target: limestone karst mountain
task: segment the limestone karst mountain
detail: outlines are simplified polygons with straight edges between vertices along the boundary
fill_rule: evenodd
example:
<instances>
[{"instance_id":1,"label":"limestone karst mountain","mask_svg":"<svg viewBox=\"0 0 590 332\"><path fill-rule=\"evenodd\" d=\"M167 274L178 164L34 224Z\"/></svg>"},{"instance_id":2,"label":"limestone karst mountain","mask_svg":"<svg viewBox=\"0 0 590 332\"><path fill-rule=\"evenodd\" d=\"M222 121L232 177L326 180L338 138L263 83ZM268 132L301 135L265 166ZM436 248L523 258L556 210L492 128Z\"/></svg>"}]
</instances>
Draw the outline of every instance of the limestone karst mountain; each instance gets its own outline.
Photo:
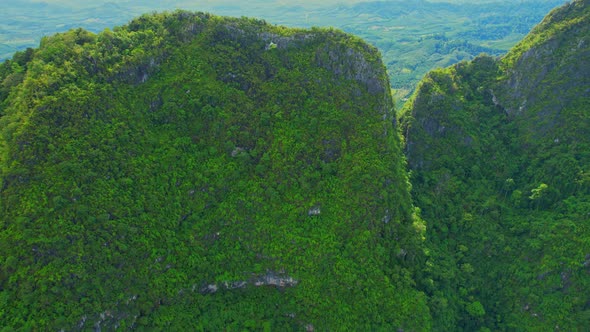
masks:
<instances>
[{"instance_id":1,"label":"limestone karst mountain","mask_svg":"<svg viewBox=\"0 0 590 332\"><path fill-rule=\"evenodd\" d=\"M590 1L574 1L552 12L521 42L501 59L484 56L446 69L433 71L423 80L403 116L407 158L412 174L413 196L428 225L426 245L429 249L428 275L421 282L430 299L435 329L473 331L487 328L493 330L585 330L590 320L590 227Z\"/></svg>"},{"instance_id":2,"label":"limestone karst mountain","mask_svg":"<svg viewBox=\"0 0 590 332\"><path fill-rule=\"evenodd\" d=\"M95 34L79 29L44 38L39 48L18 53L0 66L0 326L5 330L295 330L440 331L585 330L590 320L590 163L589 0L576 0L550 13L525 39L501 59L484 55L428 74L396 120L387 74L378 51L358 38L332 29L288 29L253 19L236 19L183 11L140 16L127 25Z\"/></svg>"},{"instance_id":3,"label":"limestone karst mountain","mask_svg":"<svg viewBox=\"0 0 590 332\"><path fill-rule=\"evenodd\" d=\"M420 254L423 226L412 208L387 75L377 50L355 37L330 29L296 30L273 26L257 20L223 18L200 13L179 12L142 16L123 26L96 35L80 29L44 38L39 48L18 54L0 66L1 80L0 325L9 329L72 330L128 328L174 330L229 330L428 329L430 321L425 297L412 282L412 258Z\"/></svg>"}]
</instances>

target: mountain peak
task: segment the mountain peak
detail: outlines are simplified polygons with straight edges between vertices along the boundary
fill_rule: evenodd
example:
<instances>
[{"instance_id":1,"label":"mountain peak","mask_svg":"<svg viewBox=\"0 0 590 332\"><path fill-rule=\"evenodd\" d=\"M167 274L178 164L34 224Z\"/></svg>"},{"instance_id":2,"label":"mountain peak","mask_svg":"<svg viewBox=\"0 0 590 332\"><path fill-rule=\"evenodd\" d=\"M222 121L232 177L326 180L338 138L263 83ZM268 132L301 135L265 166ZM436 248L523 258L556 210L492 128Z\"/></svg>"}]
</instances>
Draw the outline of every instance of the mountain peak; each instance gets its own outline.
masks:
<instances>
[{"instance_id":1,"label":"mountain peak","mask_svg":"<svg viewBox=\"0 0 590 332\"><path fill-rule=\"evenodd\" d=\"M38 49L17 55L0 67L3 84L1 107L1 210L0 256L6 259L0 270L3 309L0 315L1 325L17 329L86 329L147 328L192 330L255 329L372 329L427 328L429 319L424 294L412 286L412 261L421 255L421 222L412 209L387 76L377 50L357 38L332 29L286 29L253 19L236 19L183 11L141 16L125 26L95 34L79 29L45 38Z\"/></svg>"},{"instance_id":2,"label":"mountain peak","mask_svg":"<svg viewBox=\"0 0 590 332\"><path fill-rule=\"evenodd\" d=\"M431 303L447 303L444 307L432 307L435 330L529 330L548 329L571 330L584 329L587 324L588 297L570 297L573 293L588 294L587 267L589 233L586 226L590 203L590 156L589 127L590 83L589 10L588 1L575 1L553 11L520 43L503 58L482 57L444 69L434 71L425 77L406 109L402 120L406 139L406 153L412 173L412 182L415 201L428 225L426 246L434 253L431 257L432 271L424 289L437 288Z\"/></svg>"}]
</instances>

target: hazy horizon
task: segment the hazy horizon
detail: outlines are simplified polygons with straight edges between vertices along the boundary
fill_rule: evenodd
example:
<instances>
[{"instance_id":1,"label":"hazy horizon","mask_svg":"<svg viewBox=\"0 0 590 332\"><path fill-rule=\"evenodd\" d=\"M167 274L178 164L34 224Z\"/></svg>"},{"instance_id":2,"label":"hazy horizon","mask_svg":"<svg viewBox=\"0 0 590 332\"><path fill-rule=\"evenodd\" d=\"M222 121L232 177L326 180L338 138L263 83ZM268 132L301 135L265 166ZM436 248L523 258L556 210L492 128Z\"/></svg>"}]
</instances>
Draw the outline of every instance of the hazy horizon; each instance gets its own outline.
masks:
<instances>
[{"instance_id":1,"label":"hazy horizon","mask_svg":"<svg viewBox=\"0 0 590 332\"><path fill-rule=\"evenodd\" d=\"M105 0L89 2L69 0L15 0L3 5L3 9L0 13L0 61L11 58L14 53L29 47L37 47L42 37L80 27L94 33L124 25L134 18L145 13L171 11L178 9L207 12L221 16L261 18L270 24L301 28L320 27L334 27L359 36L379 49L391 77L391 85L396 91L396 99L405 100L425 73L434 68L446 67L463 60L468 60L483 52L498 57L523 38L552 8L563 4L567 0L522 0L518 1L492 0L467 1L461 0L414 0L410 1L394 0L383 1L361 0L329 0L319 3L314 0L283 0L236 2L232 0L132 0L116 2Z\"/></svg>"}]
</instances>

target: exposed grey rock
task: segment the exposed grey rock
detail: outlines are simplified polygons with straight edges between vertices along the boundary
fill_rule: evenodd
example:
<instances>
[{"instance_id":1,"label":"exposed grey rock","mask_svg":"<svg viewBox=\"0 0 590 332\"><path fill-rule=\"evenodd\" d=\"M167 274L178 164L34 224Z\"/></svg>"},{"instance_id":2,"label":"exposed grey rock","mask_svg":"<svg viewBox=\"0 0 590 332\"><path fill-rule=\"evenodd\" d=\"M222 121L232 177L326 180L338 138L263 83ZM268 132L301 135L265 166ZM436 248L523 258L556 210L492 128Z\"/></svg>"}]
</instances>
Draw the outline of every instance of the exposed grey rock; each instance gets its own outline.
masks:
<instances>
[{"instance_id":1,"label":"exposed grey rock","mask_svg":"<svg viewBox=\"0 0 590 332\"><path fill-rule=\"evenodd\" d=\"M391 214L389 210L390 209L386 209L384 217L382 218L382 222L386 224L390 222L392 218Z\"/></svg>"},{"instance_id":2,"label":"exposed grey rock","mask_svg":"<svg viewBox=\"0 0 590 332\"><path fill-rule=\"evenodd\" d=\"M201 294L210 294L215 293L218 291L219 287L215 284L208 284L201 288L200 291ZM194 290L194 287L193 288Z\"/></svg>"},{"instance_id":3,"label":"exposed grey rock","mask_svg":"<svg viewBox=\"0 0 590 332\"><path fill-rule=\"evenodd\" d=\"M271 271L264 275L259 278L254 282L254 286L274 286L283 288L286 287L292 287L297 285L298 281L289 276L281 276Z\"/></svg>"},{"instance_id":4,"label":"exposed grey rock","mask_svg":"<svg viewBox=\"0 0 590 332\"><path fill-rule=\"evenodd\" d=\"M208 284L204 286L199 290L201 294L214 294L221 288L228 290L239 289L247 287L249 285L257 287L266 286L274 286L280 288L293 287L297 285L299 281L290 276L272 271L268 271L266 274L255 277L249 280L227 281L223 282L220 284ZM193 285L193 291L195 288Z\"/></svg>"},{"instance_id":5,"label":"exposed grey rock","mask_svg":"<svg viewBox=\"0 0 590 332\"><path fill-rule=\"evenodd\" d=\"M238 156L240 154L245 151L243 148L239 147L235 147L231 153L231 156L234 157Z\"/></svg>"},{"instance_id":6,"label":"exposed grey rock","mask_svg":"<svg viewBox=\"0 0 590 332\"><path fill-rule=\"evenodd\" d=\"M321 207L319 205L315 205L317 206L314 206L308 210L308 216L317 216L321 214Z\"/></svg>"}]
</instances>

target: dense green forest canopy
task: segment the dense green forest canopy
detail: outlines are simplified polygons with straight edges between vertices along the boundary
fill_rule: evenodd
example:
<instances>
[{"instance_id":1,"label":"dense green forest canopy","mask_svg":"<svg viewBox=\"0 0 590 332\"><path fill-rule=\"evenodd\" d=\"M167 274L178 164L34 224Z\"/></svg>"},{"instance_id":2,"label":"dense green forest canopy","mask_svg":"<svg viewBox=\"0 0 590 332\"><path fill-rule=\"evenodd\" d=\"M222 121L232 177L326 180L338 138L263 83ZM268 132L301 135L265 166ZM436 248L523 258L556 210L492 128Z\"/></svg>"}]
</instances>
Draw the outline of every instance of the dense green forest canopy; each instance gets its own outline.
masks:
<instances>
[{"instance_id":1,"label":"dense green forest canopy","mask_svg":"<svg viewBox=\"0 0 590 332\"><path fill-rule=\"evenodd\" d=\"M431 69L448 66L463 60L469 60L483 52L494 55L501 55L521 39L554 7L563 4L566 0L492 1L403 1L399 0L381 1L291 1L287 3L283 1L254 0L245 2L219 0L215 1L154 1L96 1L88 2L59 0L48 2L16 0L4 4L0 13L0 60L9 58L15 51L37 46L42 36L80 27L96 33L108 28L125 23L134 17L150 11L173 10L177 8L210 12L215 14L238 17L244 16L261 18L273 23L292 27L333 26L361 37L380 50L389 73L398 106L411 94L417 82Z\"/></svg>"},{"instance_id":2,"label":"dense green forest canopy","mask_svg":"<svg viewBox=\"0 0 590 332\"><path fill-rule=\"evenodd\" d=\"M414 260L421 255L424 226L412 207L387 74L377 49L354 37L332 29L303 30L272 26L259 20L223 18L201 13L178 12L138 17L125 26L95 34L79 28L43 39L39 48L22 52L0 65L0 324L6 330L147 329L174 330L305 330L362 329L366 330L429 329L430 319L426 298L413 282Z\"/></svg>"},{"instance_id":3,"label":"dense green forest canopy","mask_svg":"<svg viewBox=\"0 0 590 332\"><path fill-rule=\"evenodd\" d=\"M270 25L261 20L224 18L208 14L184 12L144 15L123 26L96 33L79 28L41 39L40 47L19 52L0 65L0 325L5 330L86 330L90 329L223 330L584 331L590 323L590 30L590 0L575 0L553 11L503 57L484 55L427 74L396 120L388 76L378 49L355 37L334 29L294 29ZM384 11L383 2L340 5L336 12L374 13L374 17L398 17L394 7ZM426 7L449 4L413 2ZM450 35L432 36L442 42Z\"/></svg>"},{"instance_id":4,"label":"dense green forest canopy","mask_svg":"<svg viewBox=\"0 0 590 332\"><path fill-rule=\"evenodd\" d=\"M501 59L484 56L445 69L435 70L427 75L406 107L403 118L407 157L411 172L414 199L428 225L425 245L430 252L423 287L429 296L434 330L537 330L584 331L590 324L590 103L590 1L572 2L552 12L522 41Z\"/></svg>"}]
</instances>

